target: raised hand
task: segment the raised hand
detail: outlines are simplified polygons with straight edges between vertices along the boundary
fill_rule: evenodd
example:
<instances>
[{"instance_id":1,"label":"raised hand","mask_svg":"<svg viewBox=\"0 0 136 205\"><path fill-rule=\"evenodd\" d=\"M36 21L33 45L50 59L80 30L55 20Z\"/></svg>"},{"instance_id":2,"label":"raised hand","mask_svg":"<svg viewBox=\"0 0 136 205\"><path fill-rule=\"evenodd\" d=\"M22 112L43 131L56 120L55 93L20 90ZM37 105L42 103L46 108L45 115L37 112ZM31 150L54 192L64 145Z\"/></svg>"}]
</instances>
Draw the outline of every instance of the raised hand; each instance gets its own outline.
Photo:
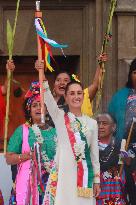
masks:
<instances>
[{"instance_id":1,"label":"raised hand","mask_svg":"<svg viewBox=\"0 0 136 205\"><path fill-rule=\"evenodd\" d=\"M44 70L44 61L43 60L39 61L41 60L36 60L35 64L35 68L39 73L39 70Z\"/></svg>"},{"instance_id":2,"label":"raised hand","mask_svg":"<svg viewBox=\"0 0 136 205\"><path fill-rule=\"evenodd\" d=\"M98 197L101 191L100 186L100 184L98 183L94 183L93 189L94 197Z\"/></svg>"},{"instance_id":3,"label":"raised hand","mask_svg":"<svg viewBox=\"0 0 136 205\"><path fill-rule=\"evenodd\" d=\"M9 70L13 72L15 69L15 65L13 60L7 60L6 69Z\"/></svg>"}]
</instances>

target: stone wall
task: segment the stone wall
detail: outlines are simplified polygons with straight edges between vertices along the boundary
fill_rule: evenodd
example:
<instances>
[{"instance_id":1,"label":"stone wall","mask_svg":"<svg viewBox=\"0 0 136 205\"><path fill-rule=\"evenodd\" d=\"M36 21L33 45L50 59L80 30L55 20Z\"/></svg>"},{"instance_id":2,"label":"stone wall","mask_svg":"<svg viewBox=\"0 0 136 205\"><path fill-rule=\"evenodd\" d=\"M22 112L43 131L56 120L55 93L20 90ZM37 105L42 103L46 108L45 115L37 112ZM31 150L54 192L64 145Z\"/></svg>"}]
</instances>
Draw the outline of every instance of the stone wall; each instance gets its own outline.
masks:
<instances>
[{"instance_id":1,"label":"stone wall","mask_svg":"<svg viewBox=\"0 0 136 205\"><path fill-rule=\"evenodd\" d=\"M70 47L64 51L66 55L75 55L80 56L77 72L85 87L91 82L92 82L97 64L96 58L100 53L102 42L106 26L110 0L47 0L41 3L41 8L43 12L43 18L46 23L49 37L61 43L67 43ZM107 52L110 60L106 64L106 70L102 103L103 110L105 110L112 94L120 87L124 85L127 78L127 74L129 67L128 62L136 56L136 0L118 0L118 4L113 18L112 35L113 33L112 41L109 45ZM34 1L30 0L22 0L20 10L15 41L14 55L25 56L37 56L36 37L34 25L34 14L35 8ZM7 55L6 42L6 22L8 17L13 22L15 11L15 0L7 0L5 1L1 0L0 9L0 48L3 52L3 55ZM53 49L53 55L61 55L61 51Z\"/></svg>"}]
</instances>

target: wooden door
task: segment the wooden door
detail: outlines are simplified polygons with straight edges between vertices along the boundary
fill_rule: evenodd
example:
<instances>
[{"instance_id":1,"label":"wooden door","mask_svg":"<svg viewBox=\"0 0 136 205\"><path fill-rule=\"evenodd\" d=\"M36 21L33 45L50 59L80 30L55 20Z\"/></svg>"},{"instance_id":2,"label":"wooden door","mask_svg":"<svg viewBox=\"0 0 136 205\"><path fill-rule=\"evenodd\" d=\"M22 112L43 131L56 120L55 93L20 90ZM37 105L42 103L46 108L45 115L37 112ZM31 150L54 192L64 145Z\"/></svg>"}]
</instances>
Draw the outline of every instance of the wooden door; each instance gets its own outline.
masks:
<instances>
[{"instance_id":1,"label":"wooden door","mask_svg":"<svg viewBox=\"0 0 136 205\"><path fill-rule=\"evenodd\" d=\"M23 107L24 98L25 94L27 91L32 81L38 80L38 72L34 69L34 65L36 58L37 57L33 57L27 56L29 57L15 57L14 60L16 68L14 72L14 74L13 79L19 82L21 86L20 86L23 91L22 95L19 97L15 97L13 92L17 89L18 85L17 83L12 82L12 86L10 100L10 111L9 115L8 140L16 128L20 125L25 122L25 120L22 105ZM70 74L75 73L78 69L79 60L79 56L69 56L65 59L64 57L56 56L55 59L56 63L52 63L55 70L56 71L63 70L67 70ZM2 84L3 83L6 76L5 67L6 61L6 57L0 57L0 84ZM51 88L53 88L55 72L53 73L47 72L46 74ZM0 139L0 150L2 150L3 144L3 139Z\"/></svg>"}]
</instances>

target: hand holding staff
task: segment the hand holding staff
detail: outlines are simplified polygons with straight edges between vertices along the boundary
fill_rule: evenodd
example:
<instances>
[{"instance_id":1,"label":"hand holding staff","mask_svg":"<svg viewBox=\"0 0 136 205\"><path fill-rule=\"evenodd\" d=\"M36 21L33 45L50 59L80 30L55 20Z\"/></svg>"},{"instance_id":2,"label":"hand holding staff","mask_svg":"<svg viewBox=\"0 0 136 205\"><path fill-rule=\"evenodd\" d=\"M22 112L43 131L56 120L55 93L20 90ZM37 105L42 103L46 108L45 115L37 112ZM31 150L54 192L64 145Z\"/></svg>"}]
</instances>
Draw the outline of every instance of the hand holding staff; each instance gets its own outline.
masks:
<instances>
[{"instance_id":1,"label":"hand holding staff","mask_svg":"<svg viewBox=\"0 0 136 205\"><path fill-rule=\"evenodd\" d=\"M106 31L104 38L102 47L100 56L104 54L105 52L106 54L106 47L108 42L111 37L110 33L112 22L113 15L116 7L117 1L118 0L111 0L110 7L109 17ZM97 113L100 107L100 104L102 95L102 91L104 79L105 69L105 63L104 61L100 61L99 59L100 70L101 68L102 73L99 79L99 86L96 97L96 105L95 112Z\"/></svg>"},{"instance_id":2,"label":"hand holding staff","mask_svg":"<svg viewBox=\"0 0 136 205\"><path fill-rule=\"evenodd\" d=\"M16 29L17 22L19 10L20 0L17 0L16 14L15 17L13 31L11 25L8 19L7 22L7 41L9 57L9 60L12 61L13 51L14 45L14 41ZM10 69L8 69L7 72L7 88L6 105L6 110L5 125L4 142L4 153L6 153L7 145L7 140L8 130L9 114L9 104L10 98L11 82L12 74Z\"/></svg>"},{"instance_id":3,"label":"hand holding staff","mask_svg":"<svg viewBox=\"0 0 136 205\"><path fill-rule=\"evenodd\" d=\"M41 123L45 123L45 119L44 106L44 96L43 87L43 83L44 69L39 69L39 76L40 88L41 104ZM38 54L38 60L41 61L42 61L42 50L40 40L40 38L37 34L37 38ZM40 1L36 1L36 8L35 17L38 18L42 18L42 12L40 10Z\"/></svg>"}]
</instances>

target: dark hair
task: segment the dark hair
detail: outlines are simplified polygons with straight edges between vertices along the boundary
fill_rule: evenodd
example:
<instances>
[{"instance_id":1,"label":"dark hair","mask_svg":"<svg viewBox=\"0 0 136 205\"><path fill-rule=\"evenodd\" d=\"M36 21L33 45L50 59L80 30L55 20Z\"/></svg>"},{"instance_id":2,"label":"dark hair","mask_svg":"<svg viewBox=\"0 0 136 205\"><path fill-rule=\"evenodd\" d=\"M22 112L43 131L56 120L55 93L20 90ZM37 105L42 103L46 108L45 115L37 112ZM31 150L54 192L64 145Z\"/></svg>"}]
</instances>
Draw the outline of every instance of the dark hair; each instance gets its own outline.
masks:
<instances>
[{"instance_id":1,"label":"dark hair","mask_svg":"<svg viewBox=\"0 0 136 205\"><path fill-rule=\"evenodd\" d=\"M69 74L66 70L62 70L56 73L54 81L56 80L56 79L59 75L64 73L68 75L71 81L71 77L70 72Z\"/></svg>"},{"instance_id":2,"label":"dark hair","mask_svg":"<svg viewBox=\"0 0 136 205\"><path fill-rule=\"evenodd\" d=\"M81 83L76 81L73 81L73 80L67 84L65 89L65 93L66 95L68 91L70 86L74 84L80 85L83 90L83 87Z\"/></svg>"},{"instance_id":3,"label":"dark hair","mask_svg":"<svg viewBox=\"0 0 136 205\"><path fill-rule=\"evenodd\" d=\"M129 72L128 76L128 80L126 84L126 87L129 88L133 88L132 76L132 72L136 70L136 57L131 63Z\"/></svg>"},{"instance_id":4,"label":"dark hair","mask_svg":"<svg viewBox=\"0 0 136 205\"><path fill-rule=\"evenodd\" d=\"M27 103L29 99L30 98L26 98L23 103L23 110L26 121L30 121L31 119L31 113L30 115L31 111L27 109L26 110Z\"/></svg>"}]
</instances>

